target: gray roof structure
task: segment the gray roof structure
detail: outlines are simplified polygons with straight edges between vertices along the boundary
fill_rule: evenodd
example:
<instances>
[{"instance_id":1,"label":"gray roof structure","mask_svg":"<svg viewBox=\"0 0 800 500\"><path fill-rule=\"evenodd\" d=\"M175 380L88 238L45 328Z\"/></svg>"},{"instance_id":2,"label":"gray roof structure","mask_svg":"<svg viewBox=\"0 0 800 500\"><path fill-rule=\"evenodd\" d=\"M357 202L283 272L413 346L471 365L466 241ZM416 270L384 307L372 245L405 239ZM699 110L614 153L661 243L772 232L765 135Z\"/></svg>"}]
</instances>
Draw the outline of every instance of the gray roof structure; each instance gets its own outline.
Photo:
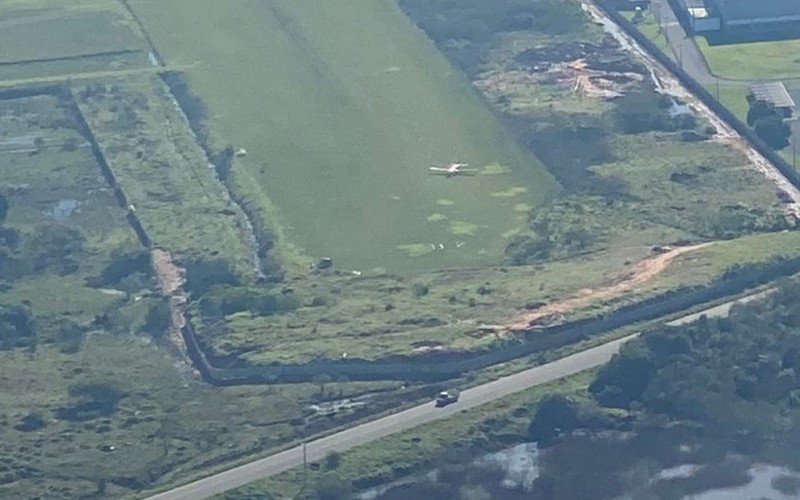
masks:
<instances>
[{"instance_id":1,"label":"gray roof structure","mask_svg":"<svg viewBox=\"0 0 800 500\"><path fill-rule=\"evenodd\" d=\"M755 24L800 21L800 0L711 0L707 3L715 5L727 24L733 26L743 24Z\"/></svg>"},{"instance_id":2,"label":"gray roof structure","mask_svg":"<svg viewBox=\"0 0 800 500\"><path fill-rule=\"evenodd\" d=\"M750 86L750 93L756 100L760 100L772 103L777 108L796 108L796 104L790 95L782 82L766 82L754 84Z\"/></svg>"}]
</instances>

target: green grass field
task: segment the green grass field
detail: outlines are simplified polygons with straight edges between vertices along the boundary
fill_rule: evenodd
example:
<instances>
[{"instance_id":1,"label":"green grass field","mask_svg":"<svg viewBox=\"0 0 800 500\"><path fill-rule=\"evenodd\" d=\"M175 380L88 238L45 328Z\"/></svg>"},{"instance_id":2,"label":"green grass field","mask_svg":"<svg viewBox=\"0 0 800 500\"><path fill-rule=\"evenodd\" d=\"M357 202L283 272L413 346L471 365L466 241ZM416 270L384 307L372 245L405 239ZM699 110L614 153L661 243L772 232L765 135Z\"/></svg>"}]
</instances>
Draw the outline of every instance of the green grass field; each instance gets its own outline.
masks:
<instances>
[{"instance_id":1,"label":"green grass field","mask_svg":"<svg viewBox=\"0 0 800 500\"><path fill-rule=\"evenodd\" d=\"M229 143L250 153L240 164L277 207L288 239L312 256L332 256L342 269L411 270L473 266L499 262L507 241L501 236L524 224L527 214L520 207L535 207L558 188L536 159L519 147L467 84L391 1L287 2L235 1L139 0L132 2L168 63L197 64L186 72L192 88L209 105L211 126ZM429 175L429 165L464 161L484 171L482 175L452 179Z\"/></svg>"},{"instance_id":2,"label":"green grass field","mask_svg":"<svg viewBox=\"0 0 800 500\"><path fill-rule=\"evenodd\" d=\"M704 37L696 37L697 43L706 58L712 73L721 78L752 81L794 78L800 77L800 39L730 44L722 45L709 45Z\"/></svg>"},{"instance_id":3,"label":"green grass field","mask_svg":"<svg viewBox=\"0 0 800 500\"><path fill-rule=\"evenodd\" d=\"M80 0L73 2L58 2L51 0L12 0L3 3L0 13L0 80L13 80L70 74L80 72L117 70L144 67L151 64L148 58L148 46L139 29L119 2L96 0Z\"/></svg>"}]
</instances>

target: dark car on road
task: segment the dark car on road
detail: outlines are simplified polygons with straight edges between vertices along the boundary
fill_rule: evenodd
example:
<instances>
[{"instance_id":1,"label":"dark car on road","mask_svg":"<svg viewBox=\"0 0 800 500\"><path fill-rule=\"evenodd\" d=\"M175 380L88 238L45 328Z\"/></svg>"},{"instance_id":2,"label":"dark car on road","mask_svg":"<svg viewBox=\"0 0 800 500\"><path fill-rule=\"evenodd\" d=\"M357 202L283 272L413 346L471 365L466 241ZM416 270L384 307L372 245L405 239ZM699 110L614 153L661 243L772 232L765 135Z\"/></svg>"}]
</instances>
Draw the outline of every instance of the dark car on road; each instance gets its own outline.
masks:
<instances>
[{"instance_id":1,"label":"dark car on road","mask_svg":"<svg viewBox=\"0 0 800 500\"><path fill-rule=\"evenodd\" d=\"M457 392L443 391L436 396L435 401L436 407L444 407L450 404L454 403L458 401L459 395Z\"/></svg>"}]
</instances>

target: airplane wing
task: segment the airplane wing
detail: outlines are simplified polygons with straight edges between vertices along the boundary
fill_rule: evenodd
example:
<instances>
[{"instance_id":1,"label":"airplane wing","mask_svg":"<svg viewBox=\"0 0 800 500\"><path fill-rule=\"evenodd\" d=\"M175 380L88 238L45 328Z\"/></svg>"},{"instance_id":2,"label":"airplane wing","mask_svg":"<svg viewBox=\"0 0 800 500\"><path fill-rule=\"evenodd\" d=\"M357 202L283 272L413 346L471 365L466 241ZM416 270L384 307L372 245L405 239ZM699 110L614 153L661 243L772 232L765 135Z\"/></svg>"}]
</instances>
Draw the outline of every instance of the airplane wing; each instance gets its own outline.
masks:
<instances>
[{"instance_id":1,"label":"airplane wing","mask_svg":"<svg viewBox=\"0 0 800 500\"><path fill-rule=\"evenodd\" d=\"M435 172L447 172L448 170L449 169L438 167L429 167L429 170Z\"/></svg>"}]
</instances>

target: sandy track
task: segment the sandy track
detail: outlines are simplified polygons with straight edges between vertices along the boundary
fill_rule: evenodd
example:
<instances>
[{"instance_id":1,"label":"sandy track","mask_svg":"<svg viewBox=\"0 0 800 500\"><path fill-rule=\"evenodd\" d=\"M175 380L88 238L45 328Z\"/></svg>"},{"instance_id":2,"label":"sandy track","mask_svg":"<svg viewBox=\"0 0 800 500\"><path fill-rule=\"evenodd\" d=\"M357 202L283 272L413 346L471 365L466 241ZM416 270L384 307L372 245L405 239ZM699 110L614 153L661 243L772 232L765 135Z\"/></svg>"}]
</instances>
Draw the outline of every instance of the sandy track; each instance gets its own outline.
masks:
<instances>
[{"instance_id":1,"label":"sandy track","mask_svg":"<svg viewBox=\"0 0 800 500\"><path fill-rule=\"evenodd\" d=\"M189 366L191 366L188 356L186 346L181 331L186 323L185 313L187 298L182 288L185 281L185 270L174 263L172 256L169 252L159 249L154 249L151 253L151 261L158 285L163 295L168 298L171 318L170 324L169 339Z\"/></svg>"},{"instance_id":2,"label":"sandy track","mask_svg":"<svg viewBox=\"0 0 800 500\"><path fill-rule=\"evenodd\" d=\"M708 245L708 243L698 245L675 248L667 252L650 257L638 263L634 267L612 280L611 284L602 288L581 290L573 297L548 304L537 310L523 314L513 320L507 328L512 331L522 331L529 330L533 324L542 319L562 315L589 306L594 303L605 299L616 298L650 281L663 272L676 257Z\"/></svg>"}]
</instances>

